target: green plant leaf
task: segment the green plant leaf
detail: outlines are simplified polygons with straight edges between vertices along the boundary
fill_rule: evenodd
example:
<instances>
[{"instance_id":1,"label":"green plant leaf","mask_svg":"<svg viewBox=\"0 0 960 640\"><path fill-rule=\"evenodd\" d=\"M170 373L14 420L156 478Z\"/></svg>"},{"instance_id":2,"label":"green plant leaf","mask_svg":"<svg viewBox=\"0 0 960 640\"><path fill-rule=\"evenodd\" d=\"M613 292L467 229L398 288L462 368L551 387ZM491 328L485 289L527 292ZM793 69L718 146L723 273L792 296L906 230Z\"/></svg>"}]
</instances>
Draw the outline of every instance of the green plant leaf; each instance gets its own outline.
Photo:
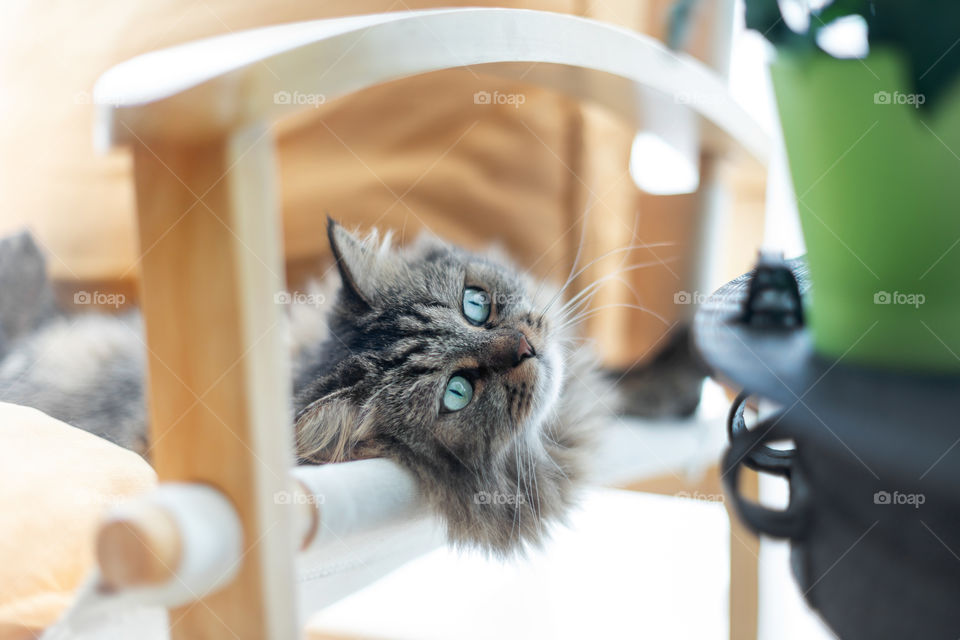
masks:
<instances>
[{"instance_id":1,"label":"green plant leaf","mask_svg":"<svg viewBox=\"0 0 960 640\"><path fill-rule=\"evenodd\" d=\"M866 16L871 44L886 45L900 50L905 56L912 78L914 91L926 97L926 108L937 102L943 93L953 86L960 71L960 3L956 0L926 0L921 3L910 3L899 0L874 0L871 15Z\"/></svg>"},{"instance_id":2,"label":"green plant leaf","mask_svg":"<svg viewBox=\"0 0 960 640\"><path fill-rule=\"evenodd\" d=\"M861 16L866 22L870 47L888 47L898 51L903 55L910 73L909 86L903 88L925 96L924 108L929 109L956 82L960 69L960 0L925 0L921 2L908 2L904 0L834 0L821 9L811 13L810 26L804 34L794 33L785 23L777 0L746 0L746 26L759 32L780 50L789 51L795 56L810 55L829 55L818 47L816 40L819 31L839 19L854 15Z\"/></svg>"},{"instance_id":3,"label":"green plant leaf","mask_svg":"<svg viewBox=\"0 0 960 640\"><path fill-rule=\"evenodd\" d=\"M784 29L789 30L783 19L777 0L747 0L745 8L745 22L747 28L758 31L776 45Z\"/></svg>"},{"instance_id":4,"label":"green plant leaf","mask_svg":"<svg viewBox=\"0 0 960 640\"><path fill-rule=\"evenodd\" d=\"M822 27L828 25L838 19L854 15L859 15L865 19L869 16L871 3L863 0L835 0L813 14L818 17Z\"/></svg>"}]
</instances>

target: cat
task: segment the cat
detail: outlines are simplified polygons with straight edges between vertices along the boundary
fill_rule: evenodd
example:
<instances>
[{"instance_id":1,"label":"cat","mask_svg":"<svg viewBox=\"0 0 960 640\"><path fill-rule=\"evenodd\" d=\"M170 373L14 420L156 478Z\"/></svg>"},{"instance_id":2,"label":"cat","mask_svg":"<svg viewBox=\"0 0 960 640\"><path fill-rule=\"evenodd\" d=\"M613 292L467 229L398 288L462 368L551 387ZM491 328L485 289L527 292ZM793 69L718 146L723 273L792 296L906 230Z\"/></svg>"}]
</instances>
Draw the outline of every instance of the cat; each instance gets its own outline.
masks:
<instances>
[{"instance_id":1,"label":"cat","mask_svg":"<svg viewBox=\"0 0 960 640\"><path fill-rule=\"evenodd\" d=\"M389 234L360 236L329 219L327 229L338 281L317 283L306 303L289 305L290 345L293 357L295 449L299 464L321 464L384 456L412 471L426 500L445 524L451 542L506 556L542 545L552 524L563 520L572 505L590 459L592 435L610 418L615 395L591 350L575 338L572 310L557 303L562 292L523 273L501 252L472 253L425 233L407 247L394 247ZM112 316L93 314L53 318L35 332L16 341L0 362L0 400L28 405L122 445L146 453L146 411L142 374L146 364L138 314Z\"/></svg>"}]
</instances>

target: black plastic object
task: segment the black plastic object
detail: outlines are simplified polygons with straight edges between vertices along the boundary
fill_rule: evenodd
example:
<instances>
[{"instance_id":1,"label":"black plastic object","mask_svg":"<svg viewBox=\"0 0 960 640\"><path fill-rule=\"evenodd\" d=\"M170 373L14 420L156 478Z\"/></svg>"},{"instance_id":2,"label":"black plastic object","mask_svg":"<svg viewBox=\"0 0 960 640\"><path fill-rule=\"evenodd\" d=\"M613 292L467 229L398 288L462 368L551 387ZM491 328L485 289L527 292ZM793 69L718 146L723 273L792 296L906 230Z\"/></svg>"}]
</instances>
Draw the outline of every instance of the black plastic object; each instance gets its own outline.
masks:
<instances>
[{"instance_id":1,"label":"black plastic object","mask_svg":"<svg viewBox=\"0 0 960 640\"><path fill-rule=\"evenodd\" d=\"M774 449L763 444L776 424L777 417L761 421L752 431L746 428L743 413L747 398L746 394L740 394L732 409L729 424L731 444L724 456L723 464L725 489L734 502L734 507L742 519L754 529L778 538L799 539L803 537L808 520L806 486L803 480L796 477L799 472L794 465L794 451ZM789 505L783 510L771 509L747 500L738 492L739 475L743 466L762 472L784 477L792 484Z\"/></svg>"},{"instance_id":2,"label":"black plastic object","mask_svg":"<svg viewBox=\"0 0 960 640\"><path fill-rule=\"evenodd\" d=\"M755 471L770 473L776 475L788 476L795 450L789 449L777 449L763 445L757 445L747 453L744 459L744 464ZM741 436L748 430L744 414L750 394L742 391L737 397L732 405L728 418L728 437L732 443L737 436ZM755 427L755 431L764 432L769 431L775 424L779 415L762 421Z\"/></svg>"},{"instance_id":3,"label":"black plastic object","mask_svg":"<svg viewBox=\"0 0 960 640\"><path fill-rule=\"evenodd\" d=\"M752 274L747 274L721 288L702 307L693 323L695 344L716 376L783 407L778 414L748 429L742 418L742 397L731 412L731 443L722 463L733 508L754 532L790 540L792 569L804 596L841 639L960 638L960 377L907 375L861 368L816 356L803 325L788 330L781 326L752 326L745 321L744 307ZM747 500L737 492L737 478L744 466L786 478L790 486L790 502L785 510L774 510ZM802 296L809 286L804 262L788 262ZM795 444L791 453L775 453L768 443L789 440Z\"/></svg>"},{"instance_id":4,"label":"black plastic object","mask_svg":"<svg viewBox=\"0 0 960 640\"><path fill-rule=\"evenodd\" d=\"M797 281L791 269L783 259L782 254L761 253L756 266L750 277L746 299L743 304L741 322L755 328L782 329L797 329L804 323L801 297Z\"/></svg>"}]
</instances>

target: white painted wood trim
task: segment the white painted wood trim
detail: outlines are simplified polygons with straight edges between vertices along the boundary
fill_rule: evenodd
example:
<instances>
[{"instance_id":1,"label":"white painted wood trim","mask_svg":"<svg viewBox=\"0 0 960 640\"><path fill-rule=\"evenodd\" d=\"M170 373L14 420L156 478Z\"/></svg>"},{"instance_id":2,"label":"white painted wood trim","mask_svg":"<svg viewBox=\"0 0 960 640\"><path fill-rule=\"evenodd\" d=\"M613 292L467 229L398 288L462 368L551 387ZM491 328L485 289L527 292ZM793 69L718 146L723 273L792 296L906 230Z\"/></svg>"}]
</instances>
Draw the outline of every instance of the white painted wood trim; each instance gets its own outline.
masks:
<instances>
[{"instance_id":1,"label":"white painted wood trim","mask_svg":"<svg viewBox=\"0 0 960 640\"><path fill-rule=\"evenodd\" d=\"M741 106L731 98L722 79L703 64L686 55L673 52L654 39L617 26L573 16L539 11L491 8L464 8L387 13L280 25L214 37L138 56L107 71L96 84L94 96L98 109L97 140L102 148L139 139L215 137L257 121L272 121L309 105L282 102L283 92L331 100L369 86L427 72L460 67L505 77L519 78L605 105L626 119L642 127L645 97L651 90L665 94L680 108L698 113L704 145L716 151L738 150L765 166L769 147L767 136ZM466 105L473 97L464 95Z\"/></svg>"}]
</instances>

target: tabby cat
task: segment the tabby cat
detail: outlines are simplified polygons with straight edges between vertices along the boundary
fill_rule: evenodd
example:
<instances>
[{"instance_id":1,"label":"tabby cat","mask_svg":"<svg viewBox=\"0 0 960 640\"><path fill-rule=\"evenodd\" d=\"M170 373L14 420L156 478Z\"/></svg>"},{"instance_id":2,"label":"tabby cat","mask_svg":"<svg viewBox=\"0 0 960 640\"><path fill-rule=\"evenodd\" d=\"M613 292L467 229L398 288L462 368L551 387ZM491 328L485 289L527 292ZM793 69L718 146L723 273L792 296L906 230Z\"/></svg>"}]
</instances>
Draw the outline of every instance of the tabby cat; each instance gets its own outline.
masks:
<instances>
[{"instance_id":1,"label":"tabby cat","mask_svg":"<svg viewBox=\"0 0 960 640\"><path fill-rule=\"evenodd\" d=\"M323 282L305 302L289 308L291 345L294 364L294 416L297 457L303 465L379 457L393 459L414 473L428 502L446 524L451 541L505 555L542 543L550 524L561 519L572 504L589 455L590 435L607 416L613 400L589 351L572 335L572 307L557 303L561 293L533 280L497 252L471 253L426 234L405 248L392 247L389 235L358 237L331 220L327 231L339 274L339 289L321 305ZM15 342L0 362L0 399L36 407L54 416L145 454L146 413L142 377L144 354L138 316L86 315L50 318L41 328Z\"/></svg>"}]
</instances>

